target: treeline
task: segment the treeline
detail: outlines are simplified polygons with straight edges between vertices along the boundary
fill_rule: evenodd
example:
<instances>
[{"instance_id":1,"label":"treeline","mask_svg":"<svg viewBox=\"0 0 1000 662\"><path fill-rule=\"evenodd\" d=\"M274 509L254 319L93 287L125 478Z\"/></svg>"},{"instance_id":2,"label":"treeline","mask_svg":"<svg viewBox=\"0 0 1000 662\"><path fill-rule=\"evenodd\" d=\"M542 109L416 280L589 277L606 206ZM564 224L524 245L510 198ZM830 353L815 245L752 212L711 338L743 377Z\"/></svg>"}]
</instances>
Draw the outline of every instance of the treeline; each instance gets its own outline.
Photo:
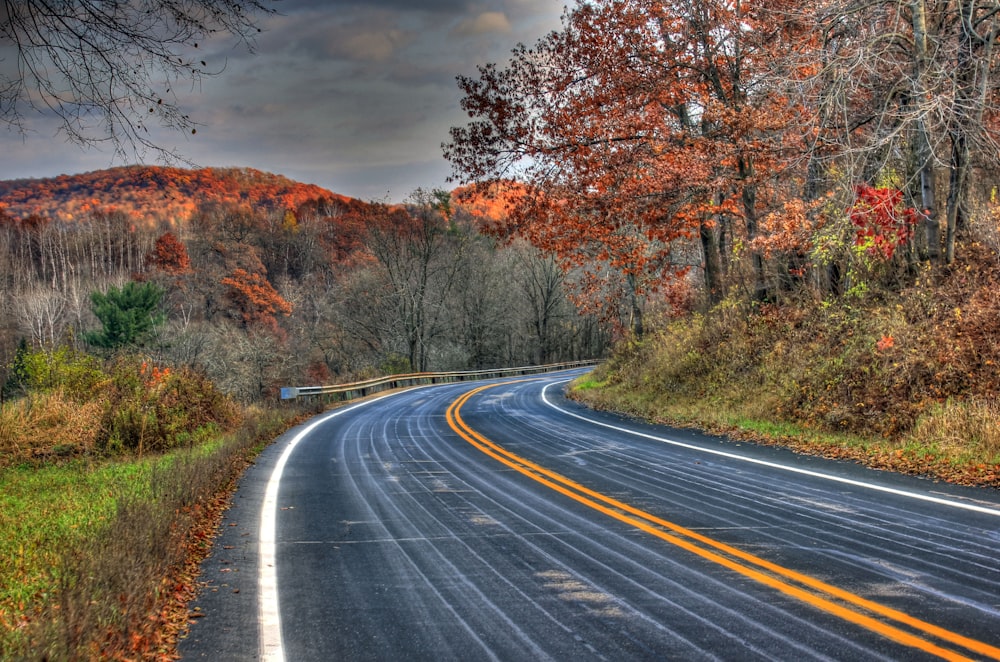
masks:
<instances>
[{"instance_id":1,"label":"treeline","mask_svg":"<svg viewBox=\"0 0 1000 662\"><path fill-rule=\"evenodd\" d=\"M563 28L513 52L508 64L481 66L477 75L458 79L470 123L453 128L444 150L458 180L493 189L516 177L523 187L502 229L591 272L605 271L606 302L628 308L633 330L641 333L643 313L649 308L683 311L697 305L707 308L727 300L777 302L803 293L816 298L832 298L912 285L923 264L947 269L967 246L980 242L996 250L996 191L1000 138L1000 12L996 3L966 0L722 2L667 3L655 0L577 2L564 15Z\"/></svg>"},{"instance_id":2,"label":"treeline","mask_svg":"<svg viewBox=\"0 0 1000 662\"><path fill-rule=\"evenodd\" d=\"M570 297L574 276L524 242L501 244L479 231L483 221L472 205L452 201L450 193L417 191L405 205L389 205L325 197L282 211L230 204L203 204L187 223L147 227L122 212L95 212L74 221L0 214L0 309L4 325L0 330L0 383L14 388L11 371L20 347L70 346L97 353L139 351L154 363L198 369L226 392L246 402L274 394L281 385L321 384L395 372L499 367L595 357L603 353L608 338L596 317L580 313ZM141 314L143 325L128 317Z\"/></svg>"},{"instance_id":3,"label":"treeline","mask_svg":"<svg viewBox=\"0 0 1000 662\"><path fill-rule=\"evenodd\" d=\"M256 209L278 210L295 209L310 200L326 197L349 200L317 186L293 181L283 176L250 168L210 168L192 169L176 167L131 165L51 178L0 181L0 206L4 206L9 214L18 218L36 216L59 221L85 220L97 212L121 212L139 225L181 224L194 214L202 203L230 205L248 205Z\"/></svg>"}]
</instances>

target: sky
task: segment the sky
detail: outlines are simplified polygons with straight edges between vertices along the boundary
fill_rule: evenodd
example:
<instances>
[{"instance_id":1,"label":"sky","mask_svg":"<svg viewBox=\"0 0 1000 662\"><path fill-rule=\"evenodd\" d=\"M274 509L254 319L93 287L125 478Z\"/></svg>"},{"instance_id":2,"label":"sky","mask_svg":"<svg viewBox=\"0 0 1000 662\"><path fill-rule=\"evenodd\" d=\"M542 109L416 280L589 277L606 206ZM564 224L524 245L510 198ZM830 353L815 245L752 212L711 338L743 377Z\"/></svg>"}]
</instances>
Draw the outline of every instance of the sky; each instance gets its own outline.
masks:
<instances>
[{"instance_id":1,"label":"sky","mask_svg":"<svg viewBox=\"0 0 1000 662\"><path fill-rule=\"evenodd\" d=\"M476 65L505 61L518 42L530 44L558 26L565 0L277 0L273 5L281 13L261 20L254 54L233 47L232 40L207 51L209 63L225 67L218 76L210 77L183 99L183 107L199 125L196 135L163 134L159 141L201 167L249 167L279 174L359 199L401 201L417 188L449 188L450 165L442 158L440 144L448 139L448 128L467 122L455 76L476 74ZM44 117L29 117L26 135L0 127L0 179L35 178L80 173L122 164L110 151L86 150L66 141ZM156 163L155 155L147 155L146 163Z\"/></svg>"}]
</instances>

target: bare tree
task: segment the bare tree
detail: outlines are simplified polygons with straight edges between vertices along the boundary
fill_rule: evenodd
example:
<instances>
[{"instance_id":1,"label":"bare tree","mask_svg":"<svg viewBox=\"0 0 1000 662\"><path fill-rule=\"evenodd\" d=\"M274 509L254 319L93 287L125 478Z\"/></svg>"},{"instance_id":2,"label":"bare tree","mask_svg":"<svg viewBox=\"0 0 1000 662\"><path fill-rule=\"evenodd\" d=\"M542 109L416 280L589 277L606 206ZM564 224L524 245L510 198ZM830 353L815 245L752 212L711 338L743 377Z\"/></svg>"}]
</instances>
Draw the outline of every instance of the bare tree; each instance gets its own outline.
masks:
<instances>
[{"instance_id":1,"label":"bare tree","mask_svg":"<svg viewBox=\"0 0 1000 662\"><path fill-rule=\"evenodd\" d=\"M408 360L413 370L424 371L430 368L430 352L433 341L447 330L450 312L448 308L452 293L458 285L457 276L461 263L462 238L451 222L448 194L441 191L427 192L419 189L412 194L406 210L376 206L368 231L367 247L376 260L389 287L391 305L395 313L393 317L398 336L404 340Z\"/></svg>"},{"instance_id":2,"label":"bare tree","mask_svg":"<svg viewBox=\"0 0 1000 662\"><path fill-rule=\"evenodd\" d=\"M811 88L816 94L807 102L816 109L818 148L852 184L862 180L873 183L887 172L904 175L899 183L910 193L911 203L921 211L928 259L951 263L955 257L955 237L968 225L972 167L996 164L998 148L996 91L1000 85L1000 59L995 48L1000 36L1000 3L940 0L909 0L905 2L855 0L828 0L815 9L820 49L808 54L818 66ZM943 210L936 190L947 185L947 210Z\"/></svg>"},{"instance_id":3,"label":"bare tree","mask_svg":"<svg viewBox=\"0 0 1000 662\"><path fill-rule=\"evenodd\" d=\"M512 249L515 262L519 269L515 272L521 275L517 282L524 300L523 305L527 313L525 323L530 332L531 342L534 349L532 358L535 363L543 364L551 360L556 340L553 336L560 318L566 315L567 302L564 286L566 274L553 256L547 256L529 246L520 245Z\"/></svg>"},{"instance_id":4,"label":"bare tree","mask_svg":"<svg viewBox=\"0 0 1000 662\"><path fill-rule=\"evenodd\" d=\"M179 132L195 132L196 122L178 105L177 86L197 86L203 78L221 72L225 63L209 62L197 52L209 40L229 34L251 49L256 15L272 13L262 0L106 0L98 3L87 0L3 0L0 4L0 100L0 120L22 132L26 130L26 112L56 115L68 140L83 145L110 144L119 156L151 149L167 157L172 154L152 141L148 132L150 121Z\"/></svg>"},{"instance_id":5,"label":"bare tree","mask_svg":"<svg viewBox=\"0 0 1000 662\"><path fill-rule=\"evenodd\" d=\"M30 330L31 342L37 345L53 345L59 340L65 327L66 299L59 291L39 285L31 290L20 294L14 302L15 312L23 328Z\"/></svg>"}]
</instances>

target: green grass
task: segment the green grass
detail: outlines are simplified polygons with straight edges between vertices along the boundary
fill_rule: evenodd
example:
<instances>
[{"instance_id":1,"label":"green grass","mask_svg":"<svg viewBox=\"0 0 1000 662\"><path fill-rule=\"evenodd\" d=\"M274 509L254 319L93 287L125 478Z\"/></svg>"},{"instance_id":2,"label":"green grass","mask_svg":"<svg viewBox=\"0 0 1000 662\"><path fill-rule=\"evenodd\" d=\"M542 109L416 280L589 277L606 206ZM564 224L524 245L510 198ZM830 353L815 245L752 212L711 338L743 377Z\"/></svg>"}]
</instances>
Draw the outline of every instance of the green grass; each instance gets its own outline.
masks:
<instances>
[{"instance_id":1,"label":"green grass","mask_svg":"<svg viewBox=\"0 0 1000 662\"><path fill-rule=\"evenodd\" d=\"M62 555L89 537L98 536L115 515L118 503L124 497L142 497L150 493L151 460L127 462L114 462L97 465L82 461L55 466L22 466L0 471L0 626L0 650L6 649L12 634L9 620L21 620L34 605L46 602L58 587L58 578L54 572L61 566Z\"/></svg>"},{"instance_id":2,"label":"green grass","mask_svg":"<svg viewBox=\"0 0 1000 662\"><path fill-rule=\"evenodd\" d=\"M572 388L579 391L584 391L594 389L598 389L606 387L608 384L606 380L596 380L589 376L584 376L573 382Z\"/></svg>"},{"instance_id":3,"label":"green grass","mask_svg":"<svg viewBox=\"0 0 1000 662\"><path fill-rule=\"evenodd\" d=\"M301 412L266 410L249 412L239 430L209 438L203 434L196 445L162 454L116 459L93 457L51 464L25 463L0 470L0 660L92 659L98 649L102 659L169 659L174 649L173 639L186 616L186 602L194 593L194 576L188 559L206 554L211 538L207 519L220 512L225 494L248 461L271 440L284 431Z\"/></svg>"}]
</instances>

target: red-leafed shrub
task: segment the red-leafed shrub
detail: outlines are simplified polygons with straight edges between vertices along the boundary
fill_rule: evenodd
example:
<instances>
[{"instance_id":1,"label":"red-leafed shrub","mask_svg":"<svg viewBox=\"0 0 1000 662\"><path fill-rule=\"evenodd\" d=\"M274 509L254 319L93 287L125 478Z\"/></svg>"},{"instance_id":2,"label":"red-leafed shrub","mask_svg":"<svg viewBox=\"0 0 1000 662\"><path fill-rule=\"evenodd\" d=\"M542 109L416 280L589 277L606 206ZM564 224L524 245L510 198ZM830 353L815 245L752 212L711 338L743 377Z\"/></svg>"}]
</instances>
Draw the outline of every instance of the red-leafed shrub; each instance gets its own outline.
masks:
<instances>
[{"instance_id":1,"label":"red-leafed shrub","mask_svg":"<svg viewBox=\"0 0 1000 662\"><path fill-rule=\"evenodd\" d=\"M918 217L917 210L904 206L902 191L892 188L876 188L866 184L860 184L855 188L856 199L848 214L851 222L855 229L855 244L866 249L868 254L888 261L892 258L896 250L911 240Z\"/></svg>"}]
</instances>

